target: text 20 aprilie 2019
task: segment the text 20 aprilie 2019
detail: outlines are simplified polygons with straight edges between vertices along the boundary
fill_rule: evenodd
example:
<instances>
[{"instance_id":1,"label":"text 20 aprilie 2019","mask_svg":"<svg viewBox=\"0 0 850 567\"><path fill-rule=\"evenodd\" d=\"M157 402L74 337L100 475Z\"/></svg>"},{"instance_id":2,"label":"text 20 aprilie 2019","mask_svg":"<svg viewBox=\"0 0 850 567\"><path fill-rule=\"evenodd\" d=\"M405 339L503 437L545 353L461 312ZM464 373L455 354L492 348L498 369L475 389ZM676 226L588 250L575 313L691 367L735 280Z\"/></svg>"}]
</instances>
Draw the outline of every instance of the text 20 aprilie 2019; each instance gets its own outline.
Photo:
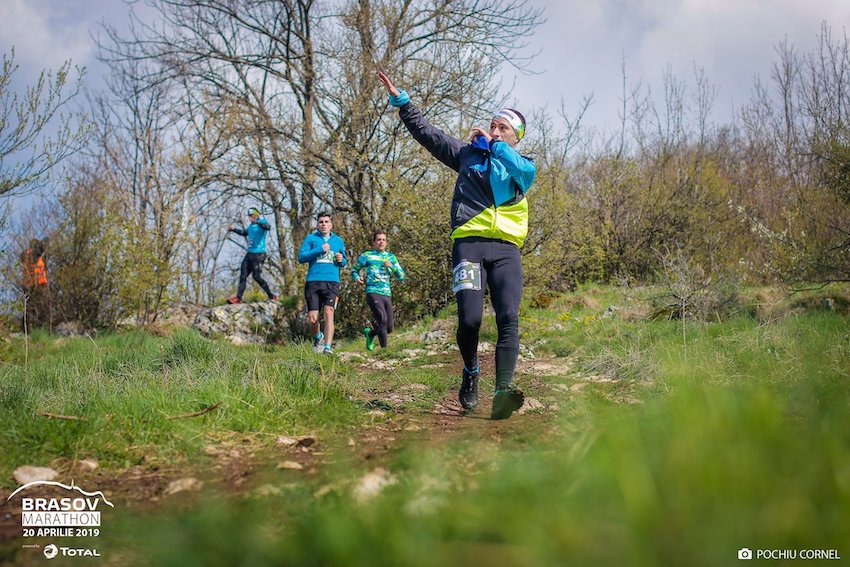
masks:
<instances>
[{"instance_id":1,"label":"text 20 aprilie 2019","mask_svg":"<svg viewBox=\"0 0 850 567\"><path fill-rule=\"evenodd\" d=\"M60 527L42 527L40 528L23 528L23 537L98 537L101 531L97 528Z\"/></svg>"}]
</instances>

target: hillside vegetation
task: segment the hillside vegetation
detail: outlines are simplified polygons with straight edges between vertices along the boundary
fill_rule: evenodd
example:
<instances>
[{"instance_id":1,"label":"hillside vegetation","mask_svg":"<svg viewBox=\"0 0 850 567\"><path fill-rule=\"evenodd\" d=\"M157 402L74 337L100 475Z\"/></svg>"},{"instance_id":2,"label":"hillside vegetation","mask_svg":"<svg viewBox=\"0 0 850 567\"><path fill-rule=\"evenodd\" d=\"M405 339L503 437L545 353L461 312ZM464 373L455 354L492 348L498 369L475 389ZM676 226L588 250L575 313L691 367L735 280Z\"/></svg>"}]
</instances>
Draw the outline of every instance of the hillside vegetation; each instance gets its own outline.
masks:
<instances>
[{"instance_id":1,"label":"hillside vegetation","mask_svg":"<svg viewBox=\"0 0 850 567\"><path fill-rule=\"evenodd\" d=\"M723 320L649 320L652 292L593 287L554 297L546 308L524 307L518 383L534 402L507 422L488 421L489 396L478 411L463 415L455 401L459 361L453 349L451 312L398 331L387 350L367 353L359 342L345 343L337 357L317 356L305 344L239 348L183 330L165 338L138 333L79 339L33 336L25 361L20 338L3 346L0 370L0 418L4 424L0 483L10 490L12 469L23 464L51 465L80 484L97 485L118 501L99 543L109 564L192 565L277 564L433 565L483 561L498 565L581 564L667 565L670 556L690 565L727 564L740 548L841 548L850 535L844 519L850 511L848 407L850 400L850 325L839 309L848 292L835 287L787 299L767 289L748 293L740 313ZM190 476L204 482L201 491L170 494L171 482ZM7 528L5 559L29 562ZM482 348L495 340L495 323L489 315L482 334ZM76 467L81 459L96 459L101 467L87 473ZM484 392L492 387L492 368L483 367Z\"/></svg>"}]
</instances>

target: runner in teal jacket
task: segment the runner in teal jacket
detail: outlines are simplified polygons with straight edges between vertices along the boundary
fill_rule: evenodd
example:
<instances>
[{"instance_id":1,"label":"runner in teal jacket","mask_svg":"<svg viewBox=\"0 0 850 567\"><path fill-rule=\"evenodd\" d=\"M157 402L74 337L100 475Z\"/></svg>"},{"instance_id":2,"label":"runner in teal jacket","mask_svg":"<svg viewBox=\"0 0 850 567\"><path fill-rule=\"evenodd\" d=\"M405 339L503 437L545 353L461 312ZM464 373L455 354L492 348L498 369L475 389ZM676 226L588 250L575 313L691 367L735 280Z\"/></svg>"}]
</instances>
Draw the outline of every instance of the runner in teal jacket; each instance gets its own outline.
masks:
<instances>
[{"instance_id":1,"label":"runner in teal jacket","mask_svg":"<svg viewBox=\"0 0 850 567\"><path fill-rule=\"evenodd\" d=\"M366 327L363 331L366 341L367 350L374 350L374 338L378 336L382 349L387 347L387 335L393 331L393 315L391 281L393 277L400 281L404 281L406 277L404 270L393 253L386 250L387 244L387 234L380 229L373 234L373 241L374 249L361 254L352 268L352 277L355 283L363 284L365 280L361 276L361 271L365 271L365 279L366 299L372 313L372 327Z\"/></svg>"}]
</instances>

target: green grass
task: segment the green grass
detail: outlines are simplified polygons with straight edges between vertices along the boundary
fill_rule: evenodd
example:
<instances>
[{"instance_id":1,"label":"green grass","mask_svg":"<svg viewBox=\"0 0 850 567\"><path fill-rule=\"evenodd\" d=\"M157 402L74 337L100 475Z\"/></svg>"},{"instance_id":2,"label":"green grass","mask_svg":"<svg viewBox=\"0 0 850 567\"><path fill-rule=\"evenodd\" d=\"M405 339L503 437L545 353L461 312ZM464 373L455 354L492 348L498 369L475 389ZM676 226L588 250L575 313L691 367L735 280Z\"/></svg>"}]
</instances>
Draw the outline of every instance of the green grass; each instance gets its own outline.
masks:
<instances>
[{"instance_id":1,"label":"green grass","mask_svg":"<svg viewBox=\"0 0 850 567\"><path fill-rule=\"evenodd\" d=\"M607 404L592 396L571 400L552 435L530 439L520 429L510 440L456 439L446 445L410 447L389 464L399 481L370 503L356 504L344 489L316 499L306 489L260 501L226 501L215 498L160 524L161 516L139 520L147 537L115 540L116 547L142 545L154 565L225 565L237 563L264 565L433 565L484 562L500 565L725 565L733 562L739 547L789 549L846 547L850 534L846 519L850 511L850 434L847 427L847 383L838 385L829 357L793 382L779 384L770 376L727 376L727 382L690 375L667 394L633 407ZM334 471L332 478L355 477L363 471ZM219 539L213 535L223 528L234 537Z\"/></svg>"},{"instance_id":2,"label":"green grass","mask_svg":"<svg viewBox=\"0 0 850 567\"><path fill-rule=\"evenodd\" d=\"M721 322L642 321L600 317L607 305L626 301L610 288L588 288L543 309L523 308L522 340L539 355L569 356L576 362L568 374L540 384L523 377L526 388L557 400L558 411L498 423L467 419L454 435L410 434L380 462L359 459L339 447L333 462L311 475L267 470L256 483L277 487L270 496L223 495L214 491L146 513L117 512L101 542L105 556L140 565L618 565L737 565L737 549L837 549L845 561L850 555L850 321L840 314L816 310L761 323L748 315ZM426 398L403 408L416 415L455 385L447 374L412 362L389 372L363 372L316 357L301 347L236 349L187 332L164 340L141 335L105 338L68 343L71 354L58 354L48 339L38 339L27 377L16 367L0 377L0 417L8 424L2 448L46 457L84 444L92 451L103 451L102 442L86 441L75 428L112 425L116 434L144 436L148 446L176 452L183 436L205 429L259 431L323 427L354 430L364 409L344 397L346 392L379 398L410 383L429 386ZM358 478L375 466L387 467L396 482L369 501L357 502L350 493ZM51 405L92 418L84 424L56 422L30 416ZM220 399L231 400L225 410L190 420L163 421L158 415L191 412ZM413 340L400 340L375 357L383 361L402 357L402 349L418 346ZM102 416L129 415L120 429ZM66 381L85 385L87 395L76 395ZM553 390L552 383L585 386L579 389ZM494 332L492 317L485 322L485 339ZM592 294L596 301L578 301L580 294ZM118 409L119 397L134 401Z\"/></svg>"},{"instance_id":3,"label":"green grass","mask_svg":"<svg viewBox=\"0 0 850 567\"><path fill-rule=\"evenodd\" d=\"M98 459L106 466L124 467L152 458L172 461L195 453L206 440L222 432L247 432L261 437L320 428L337 428L357 422L358 412L346 397L346 377L351 371L334 360L325 359L300 345L268 349L257 347L238 348L204 338L193 331L183 331L164 339L141 333L108 336L97 339L64 339L52 342L37 338L30 344L30 359L25 370L19 356L0 368L0 422L14 425L0 430L0 466L3 472L1 484L8 485L12 469L24 463L47 462L57 457ZM166 419L195 413L219 402L218 408L202 416L182 419ZM50 418L39 414L81 417L73 421Z\"/></svg>"}]
</instances>

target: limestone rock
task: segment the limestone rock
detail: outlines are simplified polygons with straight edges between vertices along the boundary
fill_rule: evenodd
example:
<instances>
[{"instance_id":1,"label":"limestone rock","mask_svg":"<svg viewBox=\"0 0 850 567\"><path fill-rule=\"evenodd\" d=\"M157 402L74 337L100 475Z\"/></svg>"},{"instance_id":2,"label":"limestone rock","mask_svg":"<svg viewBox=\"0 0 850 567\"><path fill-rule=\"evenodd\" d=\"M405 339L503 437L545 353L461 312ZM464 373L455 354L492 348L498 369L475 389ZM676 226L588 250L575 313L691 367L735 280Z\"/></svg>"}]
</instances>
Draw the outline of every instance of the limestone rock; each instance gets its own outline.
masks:
<instances>
[{"instance_id":1,"label":"limestone rock","mask_svg":"<svg viewBox=\"0 0 850 567\"><path fill-rule=\"evenodd\" d=\"M521 415L532 411L539 410L546 410L545 405L538 400L530 397L526 397L524 402L521 408L516 411L516 413Z\"/></svg>"},{"instance_id":2,"label":"limestone rock","mask_svg":"<svg viewBox=\"0 0 850 567\"><path fill-rule=\"evenodd\" d=\"M397 478L382 467L378 467L360 478L353 490L353 495L356 500L360 502L364 502L376 496L386 487L397 483Z\"/></svg>"},{"instance_id":3,"label":"limestone rock","mask_svg":"<svg viewBox=\"0 0 850 567\"><path fill-rule=\"evenodd\" d=\"M201 490L203 486L203 482L193 477L187 477L172 481L164 491L164 495L171 495L183 492L196 492Z\"/></svg>"},{"instance_id":4,"label":"limestone rock","mask_svg":"<svg viewBox=\"0 0 850 567\"><path fill-rule=\"evenodd\" d=\"M422 334L421 337L422 342L431 343L446 342L448 336L448 332L444 330L437 330L433 331L429 331Z\"/></svg>"},{"instance_id":5,"label":"limestone rock","mask_svg":"<svg viewBox=\"0 0 850 567\"><path fill-rule=\"evenodd\" d=\"M205 307L193 303L176 301L171 303L158 317L158 321L174 326L185 327L191 327L197 316Z\"/></svg>"},{"instance_id":6,"label":"limestone rock","mask_svg":"<svg viewBox=\"0 0 850 567\"><path fill-rule=\"evenodd\" d=\"M302 435L304 436L295 437L281 436L277 437L276 442L279 445L287 447L293 447L304 448L309 447L315 444L317 440L316 436L308 435Z\"/></svg>"},{"instance_id":7,"label":"limestone rock","mask_svg":"<svg viewBox=\"0 0 850 567\"><path fill-rule=\"evenodd\" d=\"M23 485L31 482L42 481L49 481L53 480L58 476L58 472L51 468L45 467L27 465L18 468L13 473L13 477L19 484Z\"/></svg>"},{"instance_id":8,"label":"limestone rock","mask_svg":"<svg viewBox=\"0 0 850 567\"><path fill-rule=\"evenodd\" d=\"M87 472L91 472L99 468L99 462L93 459L83 459L79 461L78 460L77 465L80 470Z\"/></svg>"},{"instance_id":9,"label":"limestone rock","mask_svg":"<svg viewBox=\"0 0 850 567\"><path fill-rule=\"evenodd\" d=\"M276 337L290 335L289 325L279 314L280 306L277 302L269 301L216 306L199 311L192 326L207 337L217 335L225 337L234 344L264 343Z\"/></svg>"}]
</instances>

